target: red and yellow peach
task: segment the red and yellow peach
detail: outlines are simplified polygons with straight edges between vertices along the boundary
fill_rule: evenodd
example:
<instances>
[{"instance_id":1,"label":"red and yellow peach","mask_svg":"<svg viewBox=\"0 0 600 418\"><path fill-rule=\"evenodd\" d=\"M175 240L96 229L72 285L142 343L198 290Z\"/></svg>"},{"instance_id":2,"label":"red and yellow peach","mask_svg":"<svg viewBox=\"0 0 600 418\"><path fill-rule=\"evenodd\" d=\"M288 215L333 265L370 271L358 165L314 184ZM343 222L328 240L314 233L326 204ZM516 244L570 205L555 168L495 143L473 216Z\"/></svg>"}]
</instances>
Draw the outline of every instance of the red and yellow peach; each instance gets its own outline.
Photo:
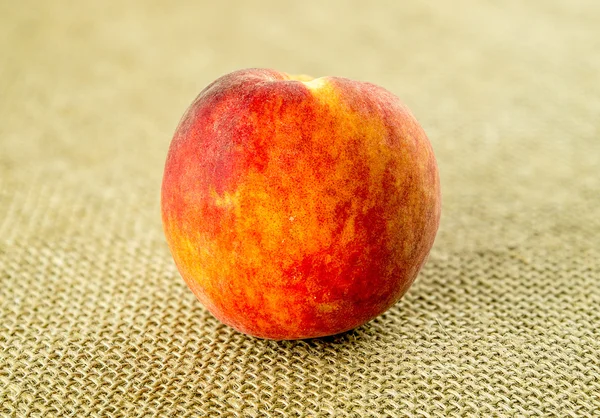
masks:
<instances>
[{"instance_id":1,"label":"red and yellow peach","mask_svg":"<svg viewBox=\"0 0 600 418\"><path fill-rule=\"evenodd\" d=\"M381 314L399 300L416 278L433 244L440 218L440 190L437 166L429 140L412 114L393 94L373 84L332 77L319 78L295 77L267 69L249 69L225 75L206 87L187 110L179 124L168 152L162 187L162 218L167 241L181 275L202 304L218 319L244 333L268 339L299 339L330 335L355 328Z\"/></svg>"}]
</instances>

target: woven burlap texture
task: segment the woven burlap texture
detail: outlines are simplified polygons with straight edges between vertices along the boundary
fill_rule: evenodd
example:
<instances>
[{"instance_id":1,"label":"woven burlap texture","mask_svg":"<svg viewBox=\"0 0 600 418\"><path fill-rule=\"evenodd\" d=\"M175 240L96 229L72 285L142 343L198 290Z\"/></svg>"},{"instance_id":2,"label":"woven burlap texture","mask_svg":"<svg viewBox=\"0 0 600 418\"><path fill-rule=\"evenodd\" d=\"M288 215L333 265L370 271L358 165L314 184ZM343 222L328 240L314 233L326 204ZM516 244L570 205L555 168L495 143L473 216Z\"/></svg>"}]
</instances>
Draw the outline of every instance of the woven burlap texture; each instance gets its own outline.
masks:
<instances>
[{"instance_id":1,"label":"woven burlap texture","mask_svg":"<svg viewBox=\"0 0 600 418\"><path fill-rule=\"evenodd\" d=\"M0 417L270 416L345 417L421 416L426 417L493 416L600 417L600 25L599 2L557 0L486 2L480 0L395 2L212 2L80 1L0 2ZM375 82L398 94L411 108L430 136L440 167L443 197L442 224L428 264L406 296L385 314L363 327L342 335L309 341L281 342L252 339L219 323L200 305L179 276L164 241L160 222L159 195L163 164L173 130L186 107L206 84L228 71L253 66L314 75L337 75Z\"/></svg>"}]
</instances>

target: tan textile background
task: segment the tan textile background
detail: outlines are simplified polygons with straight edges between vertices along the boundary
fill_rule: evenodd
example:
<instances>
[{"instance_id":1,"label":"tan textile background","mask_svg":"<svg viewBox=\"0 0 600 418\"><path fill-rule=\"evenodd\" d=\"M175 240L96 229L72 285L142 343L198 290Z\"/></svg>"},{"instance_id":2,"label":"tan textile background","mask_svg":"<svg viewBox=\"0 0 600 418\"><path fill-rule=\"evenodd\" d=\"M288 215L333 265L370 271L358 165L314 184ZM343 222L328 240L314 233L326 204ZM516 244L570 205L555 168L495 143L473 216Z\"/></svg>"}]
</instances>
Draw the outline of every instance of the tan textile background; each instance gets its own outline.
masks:
<instances>
[{"instance_id":1,"label":"tan textile background","mask_svg":"<svg viewBox=\"0 0 600 418\"><path fill-rule=\"evenodd\" d=\"M267 1L54 1L0 1L0 416L230 416L424 416L600 416L600 4L596 0L480 1ZM253 66L274 68L292 73L345 76L379 83L400 96L412 108L430 136L439 161L443 192L442 224L430 261L406 297L386 314L353 332L318 340L291 342L262 341L241 335L215 321L195 299L177 273L162 237L158 202L163 163L172 132L185 108L207 83L230 70Z\"/></svg>"}]
</instances>

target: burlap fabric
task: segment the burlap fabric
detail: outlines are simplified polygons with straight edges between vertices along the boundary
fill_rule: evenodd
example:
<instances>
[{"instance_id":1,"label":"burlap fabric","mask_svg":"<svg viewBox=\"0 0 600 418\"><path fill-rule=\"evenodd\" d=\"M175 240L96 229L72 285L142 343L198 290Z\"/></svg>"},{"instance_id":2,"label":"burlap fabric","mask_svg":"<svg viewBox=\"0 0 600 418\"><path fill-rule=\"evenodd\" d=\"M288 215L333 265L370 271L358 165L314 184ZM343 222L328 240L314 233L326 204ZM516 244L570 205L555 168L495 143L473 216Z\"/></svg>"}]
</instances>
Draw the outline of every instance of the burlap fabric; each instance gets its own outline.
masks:
<instances>
[{"instance_id":1,"label":"burlap fabric","mask_svg":"<svg viewBox=\"0 0 600 418\"><path fill-rule=\"evenodd\" d=\"M82 416L105 417L138 416L345 416L349 417L392 416L454 417L461 416L600 416L600 5L596 0L359 2L225 2L67 1L0 1L0 416ZM430 136L439 161L443 191L442 225L428 264L405 298L383 316L352 332L330 338L293 342L263 341L242 335L218 323L196 300L177 273L162 236L158 203L162 169L171 134L185 108L205 85L223 73L250 66L269 67L293 73L345 76L375 82L395 92L412 108Z\"/></svg>"}]
</instances>

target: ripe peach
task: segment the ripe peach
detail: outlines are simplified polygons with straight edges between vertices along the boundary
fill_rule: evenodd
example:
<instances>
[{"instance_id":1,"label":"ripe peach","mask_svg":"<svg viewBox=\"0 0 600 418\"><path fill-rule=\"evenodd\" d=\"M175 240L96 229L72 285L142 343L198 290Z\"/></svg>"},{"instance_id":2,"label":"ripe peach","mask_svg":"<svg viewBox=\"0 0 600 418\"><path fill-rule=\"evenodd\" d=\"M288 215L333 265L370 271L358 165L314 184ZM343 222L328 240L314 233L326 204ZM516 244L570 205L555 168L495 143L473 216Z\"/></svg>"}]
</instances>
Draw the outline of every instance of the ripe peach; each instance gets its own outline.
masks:
<instances>
[{"instance_id":1,"label":"ripe peach","mask_svg":"<svg viewBox=\"0 0 600 418\"><path fill-rule=\"evenodd\" d=\"M440 216L440 192L438 170L430 142L411 112L393 94L373 84L333 77L317 78L295 77L268 69L247 69L227 74L206 87L189 107L180 122L169 149L162 186L162 218L167 241L179 271L195 295L216 318L242 332L268 339L301 339L335 334L357 327L386 311L404 294L415 279L434 242Z\"/></svg>"}]
</instances>

